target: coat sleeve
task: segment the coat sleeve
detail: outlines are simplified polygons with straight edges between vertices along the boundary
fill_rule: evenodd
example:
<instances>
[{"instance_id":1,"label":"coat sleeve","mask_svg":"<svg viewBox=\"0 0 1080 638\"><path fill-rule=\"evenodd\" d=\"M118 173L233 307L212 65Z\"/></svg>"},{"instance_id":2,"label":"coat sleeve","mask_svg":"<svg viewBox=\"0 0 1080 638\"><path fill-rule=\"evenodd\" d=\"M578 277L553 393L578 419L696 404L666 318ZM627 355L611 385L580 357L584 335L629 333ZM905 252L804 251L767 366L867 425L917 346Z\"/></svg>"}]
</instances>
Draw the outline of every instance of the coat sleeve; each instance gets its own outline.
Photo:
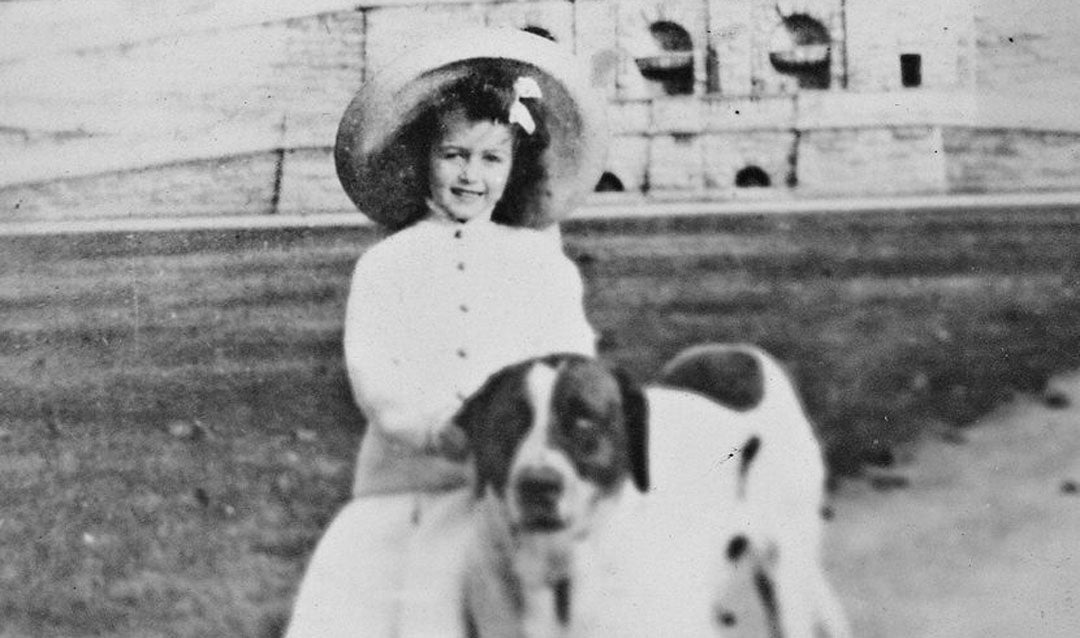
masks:
<instances>
[{"instance_id":1,"label":"coat sleeve","mask_svg":"<svg viewBox=\"0 0 1080 638\"><path fill-rule=\"evenodd\" d=\"M596 334L588 320L584 304L584 287L581 274L576 265L560 251L551 270L554 276L549 289L550 298L544 330L540 332L541 338L549 341L537 350L544 352L572 352L590 356L596 356Z\"/></svg>"},{"instance_id":2,"label":"coat sleeve","mask_svg":"<svg viewBox=\"0 0 1080 638\"><path fill-rule=\"evenodd\" d=\"M368 421L368 427L376 429L391 442L418 449L431 451L442 431L460 405L460 401L450 392L436 391L446 385L431 379L430 367L408 355L409 311L397 286L391 266L373 254L359 259L354 273L347 303L344 332L344 358L354 398Z\"/></svg>"}]
</instances>

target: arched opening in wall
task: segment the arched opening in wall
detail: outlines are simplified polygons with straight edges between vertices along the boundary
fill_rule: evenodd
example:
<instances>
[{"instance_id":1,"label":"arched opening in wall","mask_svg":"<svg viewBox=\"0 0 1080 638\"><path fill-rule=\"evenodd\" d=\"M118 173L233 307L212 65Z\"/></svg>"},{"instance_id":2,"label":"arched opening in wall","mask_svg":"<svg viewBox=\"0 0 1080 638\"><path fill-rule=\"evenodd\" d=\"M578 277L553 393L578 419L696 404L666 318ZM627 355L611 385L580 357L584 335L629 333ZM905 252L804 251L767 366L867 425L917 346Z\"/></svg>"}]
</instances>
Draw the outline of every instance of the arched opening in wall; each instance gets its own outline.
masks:
<instances>
[{"instance_id":1,"label":"arched opening in wall","mask_svg":"<svg viewBox=\"0 0 1080 638\"><path fill-rule=\"evenodd\" d=\"M595 188L595 192L624 192L625 190L624 186L621 180L611 172L604 172L600 178Z\"/></svg>"},{"instance_id":2,"label":"arched opening in wall","mask_svg":"<svg viewBox=\"0 0 1080 638\"><path fill-rule=\"evenodd\" d=\"M771 180L768 174L761 168L755 165L749 165L738 171L735 178L735 186L738 188L762 188L771 186Z\"/></svg>"},{"instance_id":3,"label":"arched opening in wall","mask_svg":"<svg viewBox=\"0 0 1080 638\"><path fill-rule=\"evenodd\" d=\"M649 31L655 43L660 48L660 53L636 58L636 63L643 77L661 85L666 95L680 95L693 94L694 82L693 41L686 29L674 22L661 20L650 25Z\"/></svg>"},{"instance_id":4,"label":"arched opening in wall","mask_svg":"<svg viewBox=\"0 0 1080 638\"><path fill-rule=\"evenodd\" d=\"M774 69L780 73L795 77L801 89L828 89L831 81L831 39L828 29L820 22L807 14L793 14L784 17L774 32L770 45L769 59Z\"/></svg>"},{"instance_id":5,"label":"arched opening in wall","mask_svg":"<svg viewBox=\"0 0 1080 638\"><path fill-rule=\"evenodd\" d=\"M553 42L557 41L553 34L546 29L536 26L530 25L522 28L523 31L545 38Z\"/></svg>"}]
</instances>

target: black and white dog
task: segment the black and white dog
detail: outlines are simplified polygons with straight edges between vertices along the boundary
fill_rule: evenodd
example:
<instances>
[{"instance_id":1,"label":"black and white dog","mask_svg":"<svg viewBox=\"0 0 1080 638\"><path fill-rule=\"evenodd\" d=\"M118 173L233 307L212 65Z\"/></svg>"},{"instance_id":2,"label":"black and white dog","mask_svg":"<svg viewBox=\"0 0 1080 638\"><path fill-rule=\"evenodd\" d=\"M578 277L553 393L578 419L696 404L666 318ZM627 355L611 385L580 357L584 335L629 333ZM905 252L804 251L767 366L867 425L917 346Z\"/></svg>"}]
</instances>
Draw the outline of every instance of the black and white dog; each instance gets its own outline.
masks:
<instances>
[{"instance_id":1,"label":"black and white dog","mask_svg":"<svg viewBox=\"0 0 1080 638\"><path fill-rule=\"evenodd\" d=\"M826 581L819 562L824 471L819 447L791 384L777 363L761 350L748 346L702 346L683 353L665 368L657 386L642 390L621 373L579 355L554 355L517 364L496 373L466 404L455 420L471 442L480 497L476 539L470 552L465 597L470 632L480 638L720 636L755 623L767 637L848 636L843 613Z\"/></svg>"}]
</instances>

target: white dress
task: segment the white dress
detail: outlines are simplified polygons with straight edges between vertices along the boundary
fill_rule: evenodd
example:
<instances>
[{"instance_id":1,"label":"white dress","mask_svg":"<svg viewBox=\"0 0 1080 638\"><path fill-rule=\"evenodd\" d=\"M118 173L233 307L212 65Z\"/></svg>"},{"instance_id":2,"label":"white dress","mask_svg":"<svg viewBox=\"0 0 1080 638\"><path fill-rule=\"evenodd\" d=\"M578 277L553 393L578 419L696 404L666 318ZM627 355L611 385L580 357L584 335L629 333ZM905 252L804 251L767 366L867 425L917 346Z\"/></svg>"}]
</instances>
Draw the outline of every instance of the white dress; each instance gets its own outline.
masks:
<instances>
[{"instance_id":1,"label":"white dress","mask_svg":"<svg viewBox=\"0 0 1080 638\"><path fill-rule=\"evenodd\" d=\"M354 486L355 495L444 487L463 481L462 467L424 453L425 448L467 397L497 369L527 358L561 351L594 355L595 336L584 314L582 281L576 266L564 255L557 230L542 231L504 226L480 219L460 224L432 216L376 245L357 262L346 313L345 358L354 395L369 424L361 449Z\"/></svg>"},{"instance_id":2,"label":"white dress","mask_svg":"<svg viewBox=\"0 0 1080 638\"><path fill-rule=\"evenodd\" d=\"M467 397L497 369L527 358L561 351L595 355L595 335L582 309L583 285L577 268L563 253L558 228L542 231L500 225L481 218L463 224L431 216L373 246L357 262L348 301L345 329L345 359L354 396L368 422L355 471L354 498L336 517L312 557L295 605L287 636L453 637L460 619L458 583L473 501L465 465L439 456L430 444Z\"/></svg>"}]
</instances>

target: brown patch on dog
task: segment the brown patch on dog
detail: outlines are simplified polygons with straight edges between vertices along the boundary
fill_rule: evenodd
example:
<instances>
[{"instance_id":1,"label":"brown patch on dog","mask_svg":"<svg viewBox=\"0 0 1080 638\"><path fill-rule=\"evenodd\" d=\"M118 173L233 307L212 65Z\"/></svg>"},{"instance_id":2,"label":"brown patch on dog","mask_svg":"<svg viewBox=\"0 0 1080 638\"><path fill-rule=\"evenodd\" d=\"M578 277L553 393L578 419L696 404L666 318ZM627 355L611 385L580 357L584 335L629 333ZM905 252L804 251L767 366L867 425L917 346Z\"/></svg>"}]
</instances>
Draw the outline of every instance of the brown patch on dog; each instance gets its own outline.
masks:
<instances>
[{"instance_id":1,"label":"brown patch on dog","mask_svg":"<svg viewBox=\"0 0 1080 638\"><path fill-rule=\"evenodd\" d=\"M659 383L666 386L698 393L732 409L740 411L748 411L759 405L764 397L765 381L758 357L751 352L732 346L695 346L679 354L663 368L658 379Z\"/></svg>"}]
</instances>

